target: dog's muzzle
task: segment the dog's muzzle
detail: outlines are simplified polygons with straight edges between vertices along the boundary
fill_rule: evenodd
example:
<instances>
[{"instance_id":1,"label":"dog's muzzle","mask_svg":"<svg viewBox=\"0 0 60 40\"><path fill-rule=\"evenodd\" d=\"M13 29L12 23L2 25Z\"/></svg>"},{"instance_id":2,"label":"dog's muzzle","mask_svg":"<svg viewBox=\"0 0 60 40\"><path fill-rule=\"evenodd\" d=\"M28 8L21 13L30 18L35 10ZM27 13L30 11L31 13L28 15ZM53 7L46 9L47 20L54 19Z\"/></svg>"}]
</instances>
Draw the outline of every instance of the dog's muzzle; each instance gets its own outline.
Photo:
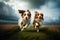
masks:
<instances>
[{"instance_id":1,"label":"dog's muzzle","mask_svg":"<svg viewBox=\"0 0 60 40\"><path fill-rule=\"evenodd\" d=\"M27 20L28 20L27 16L26 19Z\"/></svg>"}]
</instances>

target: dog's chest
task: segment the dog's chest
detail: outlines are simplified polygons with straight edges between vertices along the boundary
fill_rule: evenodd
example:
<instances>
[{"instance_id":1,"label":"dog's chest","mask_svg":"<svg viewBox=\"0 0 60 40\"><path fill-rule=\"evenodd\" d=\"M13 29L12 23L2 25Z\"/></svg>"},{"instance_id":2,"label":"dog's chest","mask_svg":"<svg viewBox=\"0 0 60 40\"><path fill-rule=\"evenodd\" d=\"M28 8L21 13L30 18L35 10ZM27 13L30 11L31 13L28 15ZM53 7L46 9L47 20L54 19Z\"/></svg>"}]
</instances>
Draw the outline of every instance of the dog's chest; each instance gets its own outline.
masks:
<instances>
[{"instance_id":1,"label":"dog's chest","mask_svg":"<svg viewBox=\"0 0 60 40\"><path fill-rule=\"evenodd\" d=\"M42 19L39 23L41 26L43 24L43 20Z\"/></svg>"},{"instance_id":2,"label":"dog's chest","mask_svg":"<svg viewBox=\"0 0 60 40\"><path fill-rule=\"evenodd\" d=\"M43 20L41 20L37 22L37 24L42 25L43 24Z\"/></svg>"},{"instance_id":3,"label":"dog's chest","mask_svg":"<svg viewBox=\"0 0 60 40\"><path fill-rule=\"evenodd\" d=\"M29 20L23 20L23 22L22 20L23 24L29 24Z\"/></svg>"}]
</instances>

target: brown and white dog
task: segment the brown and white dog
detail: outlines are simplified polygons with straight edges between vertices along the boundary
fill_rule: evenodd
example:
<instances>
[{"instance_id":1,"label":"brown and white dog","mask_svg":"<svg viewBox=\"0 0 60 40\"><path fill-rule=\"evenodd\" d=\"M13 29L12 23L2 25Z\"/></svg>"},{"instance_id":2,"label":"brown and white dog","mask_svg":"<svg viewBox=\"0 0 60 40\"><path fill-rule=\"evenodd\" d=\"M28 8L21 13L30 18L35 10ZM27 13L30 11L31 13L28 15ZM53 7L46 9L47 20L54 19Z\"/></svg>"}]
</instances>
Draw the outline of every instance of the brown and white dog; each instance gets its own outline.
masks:
<instances>
[{"instance_id":1,"label":"brown and white dog","mask_svg":"<svg viewBox=\"0 0 60 40\"><path fill-rule=\"evenodd\" d=\"M31 14L29 10L25 11L26 10L18 10L21 15L21 18L19 18L18 23L19 27L20 26L22 32L27 26L28 28L29 23L30 25Z\"/></svg>"},{"instance_id":2,"label":"brown and white dog","mask_svg":"<svg viewBox=\"0 0 60 40\"><path fill-rule=\"evenodd\" d=\"M36 30L37 28L37 32L39 32L39 28L43 23L44 18L43 17L43 13L41 13L37 11L35 11L35 17L34 15L33 25L35 28Z\"/></svg>"}]
</instances>

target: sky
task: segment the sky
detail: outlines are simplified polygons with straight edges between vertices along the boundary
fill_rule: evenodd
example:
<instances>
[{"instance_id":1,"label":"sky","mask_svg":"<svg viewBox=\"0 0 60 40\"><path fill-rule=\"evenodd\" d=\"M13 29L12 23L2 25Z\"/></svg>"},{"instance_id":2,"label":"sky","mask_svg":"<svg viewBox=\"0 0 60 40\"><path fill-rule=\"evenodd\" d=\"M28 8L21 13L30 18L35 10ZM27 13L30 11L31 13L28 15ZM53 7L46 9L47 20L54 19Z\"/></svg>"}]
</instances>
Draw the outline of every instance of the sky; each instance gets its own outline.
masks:
<instances>
[{"instance_id":1,"label":"sky","mask_svg":"<svg viewBox=\"0 0 60 40\"><path fill-rule=\"evenodd\" d=\"M42 12L44 15L44 24L51 25L60 25L60 0L0 0L0 24L3 23L9 23L7 24L12 23L16 23L17 25L18 21L19 17L20 19L20 14L18 13L18 9L25 10L29 9L31 12L31 16L32 14L31 19L31 24L32 24L34 17L34 12L37 11Z\"/></svg>"}]
</instances>

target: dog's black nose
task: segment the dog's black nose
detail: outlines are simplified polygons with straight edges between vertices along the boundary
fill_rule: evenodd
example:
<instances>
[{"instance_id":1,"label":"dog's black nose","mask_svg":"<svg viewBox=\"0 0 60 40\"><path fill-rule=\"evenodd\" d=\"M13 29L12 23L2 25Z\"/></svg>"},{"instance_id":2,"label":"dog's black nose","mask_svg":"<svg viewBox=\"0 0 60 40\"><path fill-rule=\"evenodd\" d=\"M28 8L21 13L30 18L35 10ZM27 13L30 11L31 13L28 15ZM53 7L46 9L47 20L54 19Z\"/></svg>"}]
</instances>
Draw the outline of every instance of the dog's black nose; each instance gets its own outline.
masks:
<instances>
[{"instance_id":1,"label":"dog's black nose","mask_svg":"<svg viewBox=\"0 0 60 40\"><path fill-rule=\"evenodd\" d=\"M28 19L26 16L26 21Z\"/></svg>"}]
</instances>

